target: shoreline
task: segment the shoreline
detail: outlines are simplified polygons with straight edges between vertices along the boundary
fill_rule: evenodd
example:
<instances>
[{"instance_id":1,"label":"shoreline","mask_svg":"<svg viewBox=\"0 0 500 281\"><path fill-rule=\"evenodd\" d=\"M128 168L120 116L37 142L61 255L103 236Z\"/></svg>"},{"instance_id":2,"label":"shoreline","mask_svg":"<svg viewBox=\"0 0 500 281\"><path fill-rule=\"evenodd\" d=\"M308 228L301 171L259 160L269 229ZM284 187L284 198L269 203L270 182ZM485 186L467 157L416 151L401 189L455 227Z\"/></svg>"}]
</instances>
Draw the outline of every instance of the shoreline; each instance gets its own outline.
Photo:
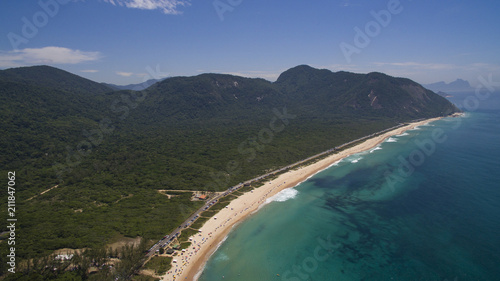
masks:
<instances>
[{"instance_id":1,"label":"shoreline","mask_svg":"<svg viewBox=\"0 0 500 281\"><path fill-rule=\"evenodd\" d=\"M415 122L395 129L365 140L354 146L343 150L338 153L332 154L324 158L306 166L302 165L294 168L280 175L274 179L266 181L263 185L248 192L231 201L227 207L222 209L212 217L200 228L200 232L190 237L192 243L186 251L180 255L175 256L176 263L172 263L172 267L166 274L162 276L162 280L197 280L206 263L210 257L224 241L229 233L235 225L243 221L258 210L261 206L265 205L267 200L281 191L288 188L294 187L305 181L316 174L330 167L339 161L354 154L366 151L376 147L391 136L400 135L407 131L415 128L443 118L444 117L438 117Z\"/></svg>"}]
</instances>

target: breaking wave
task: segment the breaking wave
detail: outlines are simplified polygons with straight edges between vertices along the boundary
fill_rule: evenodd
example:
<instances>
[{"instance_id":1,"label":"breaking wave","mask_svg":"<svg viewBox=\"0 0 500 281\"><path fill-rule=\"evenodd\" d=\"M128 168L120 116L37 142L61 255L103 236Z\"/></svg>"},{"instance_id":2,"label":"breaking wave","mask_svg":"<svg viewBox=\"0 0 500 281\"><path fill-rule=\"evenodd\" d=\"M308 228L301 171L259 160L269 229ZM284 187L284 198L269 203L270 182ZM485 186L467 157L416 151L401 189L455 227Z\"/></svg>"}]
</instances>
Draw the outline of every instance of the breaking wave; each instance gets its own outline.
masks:
<instances>
[{"instance_id":1,"label":"breaking wave","mask_svg":"<svg viewBox=\"0 0 500 281\"><path fill-rule=\"evenodd\" d=\"M296 197L299 192L296 189L292 188L288 188L281 191L275 195L271 197L266 200L266 203L273 202L283 202Z\"/></svg>"},{"instance_id":2,"label":"breaking wave","mask_svg":"<svg viewBox=\"0 0 500 281\"><path fill-rule=\"evenodd\" d=\"M358 162L362 159L364 158L362 157L357 157L353 159L352 158L351 163L357 163Z\"/></svg>"}]
</instances>

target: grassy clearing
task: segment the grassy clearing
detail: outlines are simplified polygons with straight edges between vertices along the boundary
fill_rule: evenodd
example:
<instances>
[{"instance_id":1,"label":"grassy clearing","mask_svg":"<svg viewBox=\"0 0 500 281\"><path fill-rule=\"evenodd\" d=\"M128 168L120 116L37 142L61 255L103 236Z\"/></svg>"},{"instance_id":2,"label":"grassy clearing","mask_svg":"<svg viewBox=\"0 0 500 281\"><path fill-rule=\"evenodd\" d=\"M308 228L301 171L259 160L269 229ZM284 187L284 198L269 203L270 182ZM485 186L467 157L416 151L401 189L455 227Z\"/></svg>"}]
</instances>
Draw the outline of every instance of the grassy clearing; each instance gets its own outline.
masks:
<instances>
[{"instance_id":1,"label":"grassy clearing","mask_svg":"<svg viewBox=\"0 0 500 281\"><path fill-rule=\"evenodd\" d=\"M146 264L144 268L154 270L156 275L162 275L166 273L171 267L171 263L172 259L171 257L164 257L154 256L156 257L152 257Z\"/></svg>"},{"instance_id":2,"label":"grassy clearing","mask_svg":"<svg viewBox=\"0 0 500 281\"><path fill-rule=\"evenodd\" d=\"M192 243L190 242L185 242L181 243L181 245L180 250L189 248L190 247Z\"/></svg>"},{"instance_id":3,"label":"grassy clearing","mask_svg":"<svg viewBox=\"0 0 500 281\"><path fill-rule=\"evenodd\" d=\"M189 237L198 233L198 230L193 229L189 228L185 228L187 229L183 229L180 236L178 237L178 241L182 244L183 242L187 242Z\"/></svg>"}]
</instances>

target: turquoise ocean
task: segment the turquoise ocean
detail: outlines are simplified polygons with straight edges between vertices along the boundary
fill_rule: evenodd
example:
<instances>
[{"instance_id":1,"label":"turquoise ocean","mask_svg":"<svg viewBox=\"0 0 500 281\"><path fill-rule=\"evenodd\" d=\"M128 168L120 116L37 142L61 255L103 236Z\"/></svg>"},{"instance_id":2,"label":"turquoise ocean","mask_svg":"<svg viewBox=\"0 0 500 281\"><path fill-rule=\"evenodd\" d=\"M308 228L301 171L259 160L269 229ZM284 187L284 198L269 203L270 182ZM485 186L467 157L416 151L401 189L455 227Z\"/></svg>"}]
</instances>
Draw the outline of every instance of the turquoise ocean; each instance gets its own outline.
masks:
<instances>
[{"instance_id":1,"label":"turquoise ocean","mask_svg":"<svg viewBox=\"0 0 500 281\"><path fill-rule=\"evenodd\" d=\"M199 277L199 281L226 280L254 281L259 280L347 280L500 280L500 103L495 98L473 106L463 117L443 119L390 138L374 149L348 157L297 186L280 192L257 212L234 228L212 256ZM464 95L453 100L459 105L468 95Z\"/></svg>"}]
</instances>

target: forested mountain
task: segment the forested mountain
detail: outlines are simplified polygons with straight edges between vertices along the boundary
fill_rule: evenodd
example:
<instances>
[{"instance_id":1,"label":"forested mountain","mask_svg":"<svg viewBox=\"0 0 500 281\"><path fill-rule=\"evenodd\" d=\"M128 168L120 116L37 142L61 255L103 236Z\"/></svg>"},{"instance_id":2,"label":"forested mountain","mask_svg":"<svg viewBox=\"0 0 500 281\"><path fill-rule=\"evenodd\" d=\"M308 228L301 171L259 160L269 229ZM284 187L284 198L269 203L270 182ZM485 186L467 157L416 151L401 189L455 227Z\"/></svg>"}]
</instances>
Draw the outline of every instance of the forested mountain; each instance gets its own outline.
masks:
<instances>
[{"instance_id":1,"label":"forested mountain","mask_svg":"<svg viewBox=\"0 0 500 281\"><path fill-rule=\"evenodd\" d=\"M162 189L221 190L265 172L307 157L348 141L413 119L447 115L459 110L448 101L408 79L391 77L381 73L359 74L314 69L308 66L299 66L283 72L276 82L218 74L204 74L193 77L177 77L166 79L142 91L114 91L108 87L52 67L38 66L0 71L0 135L1 174L16 170L16 183L19 224L23 234L18 237L21 246L18 252L20 258L46 254L59 248L83 248L108 243L118 234L133 237L139 236L155 240L173 229L202 203L189 201L189 195L169 199L157 191ZM5 191L2 191L2 209L7 201ZM58 186L41 195L41 191ZM4 211L1 219L6 220Z\"/></svg>"},{"instance_id":2,"label":"forested mountain","mask_svg":"<svg viewBox=\"0 0 500 281\"><path fill-rule=\"evenodd\" d=\"M44 87L54 89L62 90L73 93L83 93L90 95L99 94L115 90L109 87L56 68L48 66L34 66L32 67L26 67L14 68L0 71L0 81L7 81L35 85L39 87Z\"/></svg>"},{"instance_id":3,"label":"forested mountain","mask_svg":"<svg viewBox=\"0 0 500 281\"><path fill-rule=\"evenodd\" d=\"M412 118L418 118L445 115L457 110L449 101L424 88L420 85L408 79L391 77L381 73L357 74L346 72L338 72L334 73L328 70L319 70L303 65L291 69L282 73L275 83L281 91L287 93L300 109L306 107L313 111L341 115L354 115L354 118L362 116L379 117L386 117L395 120L406 121Z\"/></svg>"}]
</instances>

